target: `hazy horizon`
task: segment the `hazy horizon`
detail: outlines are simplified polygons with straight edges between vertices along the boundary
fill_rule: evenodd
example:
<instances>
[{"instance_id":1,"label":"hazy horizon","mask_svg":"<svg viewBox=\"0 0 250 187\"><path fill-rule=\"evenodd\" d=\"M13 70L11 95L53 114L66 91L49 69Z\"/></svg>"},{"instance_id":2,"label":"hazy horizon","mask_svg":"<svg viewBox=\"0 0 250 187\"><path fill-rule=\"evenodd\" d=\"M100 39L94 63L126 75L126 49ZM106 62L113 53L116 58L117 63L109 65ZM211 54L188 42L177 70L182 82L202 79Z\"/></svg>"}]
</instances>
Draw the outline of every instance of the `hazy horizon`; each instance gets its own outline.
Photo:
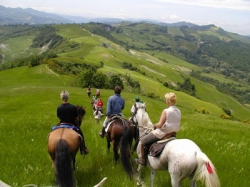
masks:
<instances>
[{"instance_id":1,"label":"hazy horizon","mask_svg":"<svg viewBox=\"0 0 250 187\"><path fill-rule=\"evenodd\" d=\"M250 35L250 0L133 0L120 0L116 1L108 0L94 0L85 2L76 0L67 0L63 1L55 0L51 1L37 0L36 1L30 0L1 0L0 5L7 7L16 8L18 7L23 8L31 8L39 11L43 11L49 13L54 13L64 15L76 16L94 18L110 18L131 19L140 19L153 20L168 23L175 23L184 21L199 25L206 25L213 24L229 32L237 33L243 35Z\"/></svg>"}]
</instances>

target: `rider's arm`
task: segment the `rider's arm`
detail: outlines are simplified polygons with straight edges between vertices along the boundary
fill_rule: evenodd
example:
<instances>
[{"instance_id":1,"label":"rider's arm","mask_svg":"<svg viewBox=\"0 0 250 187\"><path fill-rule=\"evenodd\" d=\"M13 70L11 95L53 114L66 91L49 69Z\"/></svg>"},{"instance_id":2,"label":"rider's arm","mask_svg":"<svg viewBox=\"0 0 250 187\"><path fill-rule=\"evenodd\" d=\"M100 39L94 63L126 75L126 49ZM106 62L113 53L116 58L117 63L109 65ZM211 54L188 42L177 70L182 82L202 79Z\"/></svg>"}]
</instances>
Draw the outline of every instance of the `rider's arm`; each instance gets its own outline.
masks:
<instances>
[{"instance_id":1,"label":"rider's arm","mask_svg":"<svg viewBox=\"0 0 250 187\"><path fill-rule=\"evenodd\" d=\"M160 118L159 122L155 124L156 129L157 128L161 128L165 122L166 120L166 114L165 110L163 110Z\"/></svg>"}]
</instances>

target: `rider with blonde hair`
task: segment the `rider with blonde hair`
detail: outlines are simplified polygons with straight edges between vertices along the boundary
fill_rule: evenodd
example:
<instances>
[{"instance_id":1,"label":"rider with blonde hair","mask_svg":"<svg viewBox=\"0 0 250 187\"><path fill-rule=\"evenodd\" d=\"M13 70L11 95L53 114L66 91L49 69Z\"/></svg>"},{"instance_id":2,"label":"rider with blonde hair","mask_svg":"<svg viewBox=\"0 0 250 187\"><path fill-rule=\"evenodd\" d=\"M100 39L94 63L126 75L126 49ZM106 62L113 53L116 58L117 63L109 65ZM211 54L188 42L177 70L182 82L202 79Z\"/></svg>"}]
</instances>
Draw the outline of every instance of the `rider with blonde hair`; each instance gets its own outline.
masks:
<instances>
[{"instance_id":1,"label":"rider with blonde hair","mask_svg":"<svg viewBox=\"0 0 250 187\"><path fill-rule=\"evenodd\" d=\"M175 94L171 92L165 94L165 101L166 103L169 107L163 110L160 118L159 122L154 125L155 130L151 131L150 133L145 136L141 138L140 143L141 141L141 157L135 161L137 162L137 163L145 166L147 162L147 153L148 145L149 145L159 140L171 137L175 137L180 128L181 114L180 110L175 106L176 104L177 98Z\"/></svg>"}]
</instances>

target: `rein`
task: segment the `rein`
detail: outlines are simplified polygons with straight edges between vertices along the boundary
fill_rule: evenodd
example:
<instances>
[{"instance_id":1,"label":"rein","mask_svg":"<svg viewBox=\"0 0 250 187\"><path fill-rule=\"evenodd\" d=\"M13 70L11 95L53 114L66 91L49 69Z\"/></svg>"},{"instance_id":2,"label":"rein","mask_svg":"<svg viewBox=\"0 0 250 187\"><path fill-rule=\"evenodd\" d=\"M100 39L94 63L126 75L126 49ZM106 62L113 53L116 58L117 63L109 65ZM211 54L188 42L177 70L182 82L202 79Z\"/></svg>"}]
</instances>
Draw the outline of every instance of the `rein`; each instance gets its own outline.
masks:
<instances>
[{"instance_id":1,"label":"rein","mask_svg":"<svg viewBox=\"0 0 250 187\"><path fill-rule=\"evenodd\" d=\"M138 109L136 106L136 102L134 105L134 107L135 111L131 113L130 117L132 124L133 124L137 127L138 126L138 122L134 122L133 118L136 116Z\"/></svg>"},{"instance_id":2,"label":"rein","mask_svg":"<svg viewBox=\"0 0 250 187\"><path fill-rule=\"evenodd\" d=\"M142 106L137 107L136 103L132 106L134 106L134 112L131 113L130 118L132 123L136 126L138 126L138 122L134 122L133 118L137 115L138 108L139 109L145 109L145 105L140 105Z\"/></svg>"},{"instance_id":3,"label":"rein","mask_svg":"<svg viewBox=\"0 0 250 187\"><path fill-rule=\"evenodd\" d=\"M146 135L154 129L147 127L139 126L139 128L147 129L143 132L143 134L138 138L140 139L144 136Z\"/></svg>"}]
</instances>

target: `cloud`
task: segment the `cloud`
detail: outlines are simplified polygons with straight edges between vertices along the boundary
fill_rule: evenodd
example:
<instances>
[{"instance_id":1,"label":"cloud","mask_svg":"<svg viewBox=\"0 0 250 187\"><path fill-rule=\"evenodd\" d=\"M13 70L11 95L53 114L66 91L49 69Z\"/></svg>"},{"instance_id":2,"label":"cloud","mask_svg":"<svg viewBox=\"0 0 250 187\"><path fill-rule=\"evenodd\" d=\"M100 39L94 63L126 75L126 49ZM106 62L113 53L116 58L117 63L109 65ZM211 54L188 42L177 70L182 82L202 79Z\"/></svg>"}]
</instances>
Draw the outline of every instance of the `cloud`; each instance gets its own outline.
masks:
<instances>
[{"instance_id":1,"label":"cloud","mask_svg":"<svg viewBox=\"0 0 250 187\"><path fill-rule=\"evenodd\" d=\"M237 10L250 10L250 1L248 0L156 0L154 1L169 3L186 5L193 6L205 7L216 8L228 9Z\"/></svg>"},{"instance_id":2,"label":"cloud","mask_svg":"<svg viewBox=\"0 0 250 187\"><path fill-rule=\"evenodd\" d=\"M179 20L179 17L175 15L170 15L170 19L174 21Z\"/></svg>"}]
</instances>

